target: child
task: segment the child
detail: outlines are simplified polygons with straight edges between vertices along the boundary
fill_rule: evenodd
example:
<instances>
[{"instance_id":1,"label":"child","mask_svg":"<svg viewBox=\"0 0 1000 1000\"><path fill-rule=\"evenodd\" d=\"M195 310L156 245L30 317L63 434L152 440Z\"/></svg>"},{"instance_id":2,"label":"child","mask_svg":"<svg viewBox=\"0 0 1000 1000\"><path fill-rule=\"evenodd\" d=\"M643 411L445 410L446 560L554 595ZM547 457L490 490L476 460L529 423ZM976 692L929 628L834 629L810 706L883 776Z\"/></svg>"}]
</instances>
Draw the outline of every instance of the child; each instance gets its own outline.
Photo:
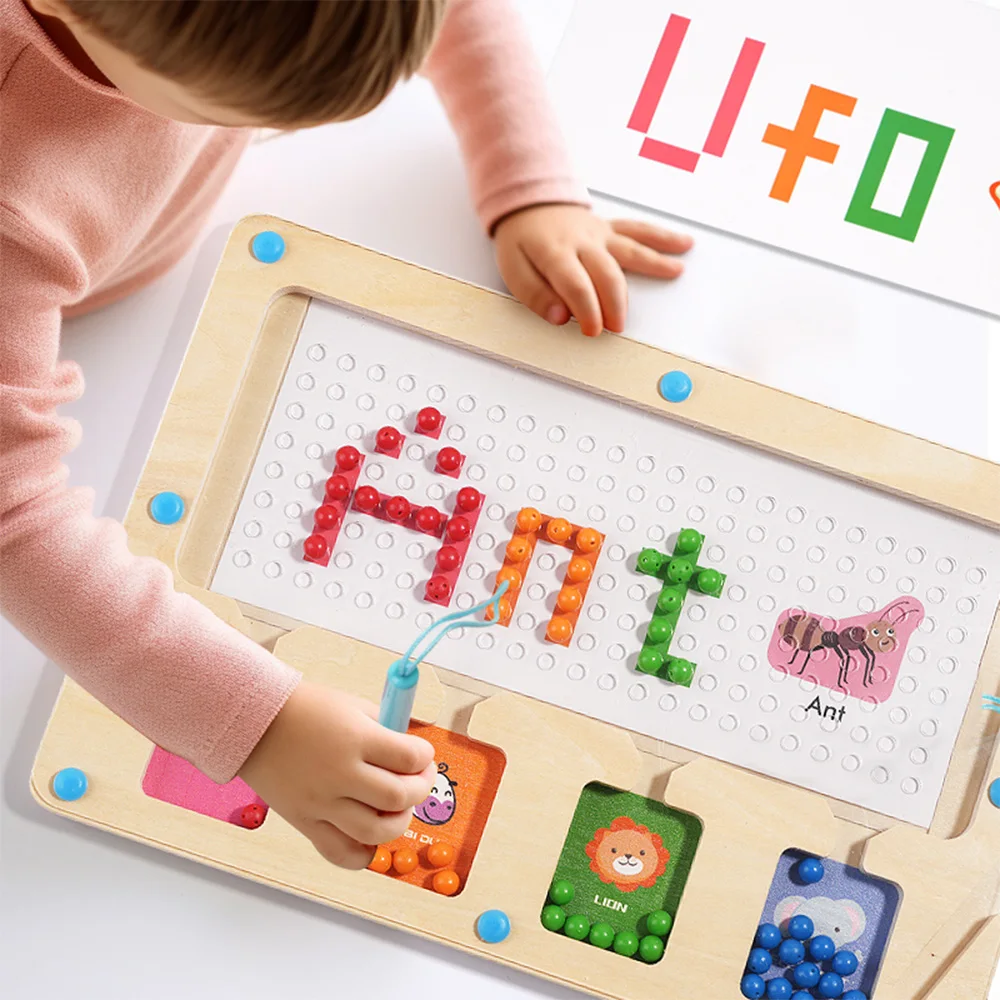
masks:
<instances>
[{"instance_id":1,"label":"child","mask_svg":"<svg viewBox=\"0 0 1000 1000\"><path fill-rule=\"evenodd\" d=\"M677 276L688 239L637 223L606 223L590 214L584 190L574 181L543 94L542 80L504 0L400 0L396 2L235 0L0 0L0 547L3 614L86 689L148 737L223 783L238 773L335 865L364 867L375 844L400 836L433 782L432 748L422 740L379 728L369 706L330 689L300 681L297 673L174 588L170 572L158 562L130 555L121 525L92 517L90 493L66 487L62 458L78 441L78 427L55 412L83 392L80 370L58 356L61 318L108 304L159 276L186 251L256 126L301 127L362 116L423 64L459 135L479 216L496 241L499 267L512 293L554 324L576 317L586 335L622 330L627 299L622 267L665 278Z\"/></svg>"}]
</instances>

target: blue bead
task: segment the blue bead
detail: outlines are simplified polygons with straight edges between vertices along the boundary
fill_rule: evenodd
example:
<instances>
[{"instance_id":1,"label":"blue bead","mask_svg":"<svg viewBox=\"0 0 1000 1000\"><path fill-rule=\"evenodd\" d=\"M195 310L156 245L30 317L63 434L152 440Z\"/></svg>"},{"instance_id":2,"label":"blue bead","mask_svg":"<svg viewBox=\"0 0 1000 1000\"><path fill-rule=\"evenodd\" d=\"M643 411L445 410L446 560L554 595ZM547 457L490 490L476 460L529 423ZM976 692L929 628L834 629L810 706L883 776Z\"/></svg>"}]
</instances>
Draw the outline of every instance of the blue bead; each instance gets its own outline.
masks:
<instances>
[{"instance_id":1,"label":"blue bead","mask_svg":"<svg viewBox=\"0 0 1000 1000\"><path fill-rule=\"evenodd\" d=\"M251 250L254 257L259 261L267 264L276 262L281 259L285 251L285 242L281 235L273 231L262 231L255 236L251 243Z\"/></svg>"},{"instance_id":2,"label":"blue bead","mask_svg":"<svg viewBox=\"0 0 1000 1000\"><path fill-rule=\"evenodd\" d=\"M771 950L778 947L782 940L782 933L776 925L766 923L759 926L755 940L755 944L759 947Z\"/></svg>"},{"instance_id":3,"label":"blue bead","mask_svg":"<svg viewBox=\"0 0 1000 1000\"><path fill-rule=\"evenodd\" d=\"M766 991L767 1000L789 1000L792 994L792 985L788 980L779 977L771 979L767 982Z\"/></svg>"},{"instance_id":4,"label":"blue bead","mask_svg":"<svg viewBox=\"0 0 1000 1000\"><path fill-rule=\"evenodd\" d=\"M840 951L835 954L831 962L831 967L832 971L842 976L850 976L857 970L859 962L855 953L848 951Z\"/></svg>"},{"instance_id":5,"label":"blue bead","mask_svg":"<svg viewBox=\"0 0 1000 1000\"><path fill-rule=\"evenodd\" d=\"M811 962L803 962L792 971L792 978L797 986L808 989L815 986L820 981L821 975L821 971L817 965Z\"/></svg>"},{"instance_id":6,"label":"blue bead","mask_svg":"<svg viewBox=\"0 0 1000 1000\"><path fill-rule=\"evenodd\" d=\"M756 947L750 953L749 958L746 966L748 971L753 973L762 974L771 968L772 962L770 953L767 949Z\"/></svg>"},{"instance_id":7,"label":"blue bead","mask_svg":"<svg viewBox=\"0 0 1000 1000\"><path fill-rule=\"evenodd\" d=\"M765 996L766 988L765 982L759 975L753 974L747 974L742 978L740 986L742 995L750 1000L760 1000Z\"/></svg>"},{"instance_id":8,"label":"blue bead","mask_svg":"<svg viewBox=\"0 0 1000 1000\"><path fill-rule=\"evenodd\" d=\"M53 794L62 801L75 801L81 798L86 792L88 788L88 779L83 771L74 767L69 767L58 771L54 777L52 783Z\"/></svg>"},{"instance_id":9,"label":"blue bead","mask_svg":"<svg viewBox=\"0 0 1000 1000\"><path fill-rule=\"evenodd\" d=\"M807 916L801 914L791 918L788 924L788 932L791 937L801 941L806 941L813 935L815 927L812 919Z\"/></svg>"},{"instance_id":10,"label":"blue bead","mask_svg":"<svg viewBox=\"0 0 1000 1000\"><path fill-rule=\"evenodd\" d=\"M813 1000L812 994L805 990L799 990L792 994L791 1000Z\"/></svg>"},{"instance_id":11,"label":"blue bead","mask_svg":"<svg viewBox=\"0 0 1000 1000\"><path fill-rule=\"evenodd\" d=\"M658 387L660 395L669 402L679 403L685 401L691 394L693 385L689 376L683 371L675 370L662 375Z\"/></svg>"},{"instance_id":12,"label":"blue bead","mask_svg":"<svg viewBox=\"0 0 1000 1000\"><path fill-rule=\"evenodd\" d=\"M843 994L841 1000L868 1000L867 994L860 990L850 990Z\"/></svg>"},{"instance_id":13,"label":"blue bead","mask_svg":"<svg viewBox=\"0 0 1000 1000\"><path fill-rule=\"evenodd\" d=\"M834 1000L834 998L841 998L844 990L844 986L843 979L835 973L826 973L821 978L817 986L817 991L820 997L830 1000Z\"/></svg>"},{"instance_id":14,"label":"blue bead","mask_svg":"<svg viewBox=\"0 0 1000 1000\"><path fill-rule=\"evenodd\" d=\"M805 956L805 947L803 943L794 939L789 938L783 941L778 950L778 956L780 961L786 965L795 965L804 960Z\"/></svg>"},{"instance_id":15,"label":"blue bead","mask_svg":"<svg viewBox=\"0 0 1000 1000\"><path fill-rule=\"evenodd\" d=\"M815 884L822 880L825 873L825 869L821 861L815 858L806 858L800 862L797 868L797 873L800 880L807 884Z\"/></svg>"},{"instance_id":16,"label":"blue bead","mask_svg":"<svg viewBox=\"0 0 1000 1000\"><path fill-rule=\"evenodd\" d=\"M826 961L832 958L836 953L836 946L833 940L829 936L823 935L819 935L812 939L809 944L809 952L811 957L818 962Z\"/></svg>"},{"instance_id":17,"label":"blue bead","mask_svg":"<svg viewBox=\"0 0 1000 1000\"><path fill-rule=\"evenodd\" d=\"M149 506L149 513L153 520L160 524L167 525L172 525L181 520L185 511L185 506L183 498L175 492L166 491L156 494L151 500Z\"/></svg>"},{"instance_id":18,"label":"blue bead","mask_svg":"<svg viewBox=\"0 0 1000 1000\"><path fill-rule=\"evenodd\" d=\"M478 936L486 943L494 944L502 942L508 937L511 928L510 919L503 910L488 910L481 914L477 921L476 928Z\"/></svg>"},{"instance_id":19,"label":"blue bead","mask_svg":"<svg viewBox=\"0 0 1000 1000\"><path fill-rule=\"evenodd\" d=\"M993 781L989 787L988 794L989 800L993 806L1000 808L1000 778Z\"/></svg>"}]
</instances>

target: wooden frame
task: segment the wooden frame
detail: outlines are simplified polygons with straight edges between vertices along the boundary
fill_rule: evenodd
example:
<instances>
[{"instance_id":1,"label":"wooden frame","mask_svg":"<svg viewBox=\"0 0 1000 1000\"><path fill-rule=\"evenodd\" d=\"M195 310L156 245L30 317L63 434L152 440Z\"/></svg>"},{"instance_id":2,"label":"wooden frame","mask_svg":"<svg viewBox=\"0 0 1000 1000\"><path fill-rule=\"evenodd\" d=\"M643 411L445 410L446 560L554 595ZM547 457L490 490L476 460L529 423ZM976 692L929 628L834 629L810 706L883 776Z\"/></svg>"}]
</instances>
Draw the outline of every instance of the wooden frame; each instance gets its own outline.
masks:
<instances>
[{"instance_id":1,"label":"wooden frame","mask_svg":"<svg viewBox=\"0 0 1000 1000\"><path fill-rule=\"evenodd\" d=\"M985 998L1000 949L1000 917L994 912L1000 876L1000 810L986 802L985 788L1000 777L1000 716L969 706L932 827L926 832L445 671L424 670L415 715L502 748L508 763L472 871L460 896L445 898L375 874L334 870L276 813L258 830L246 831L146 797L139 786L152 746L69 680L64 684L32 772L32 791L40 803L57 813L606 997L633 1000L674 996L738 997L745 960L778 857L789 846L850 863L901 886L902 901L876 990L878 1000ZM207 590L311 295L569 382L1000 530L1000 467L621 338L605 337L567 352L565 331L554 330L510 299L267 216L243 219L231 236L129 510L126 525L133 551L159 558L172 569L177 585L313 679L377 699L391 653L322 630L252 617L234 601ZM701 818L705 829L664 959L654 966L633 962L545 931L537 918L580 791L592 779L653 796ZM683 363L698 389L681 408L667 403L635 371L665 371ZM188 500L188 515L174 527L155 524L147 514L150 497L170 488ZM509 914L514 930L499 946L483 943L473 931L477 914L498 906ZM70 764L86 770L90 791L75 803L60 801L51 791L52 774ZM276 264L261 264L248 253L251 238L265 228L281 232L288 250ZM996 621L980 670L979 689L1000 694L1000 622ZM531 803L546 802L546 823L531 823Z\"/></svg>"}]
</instances>

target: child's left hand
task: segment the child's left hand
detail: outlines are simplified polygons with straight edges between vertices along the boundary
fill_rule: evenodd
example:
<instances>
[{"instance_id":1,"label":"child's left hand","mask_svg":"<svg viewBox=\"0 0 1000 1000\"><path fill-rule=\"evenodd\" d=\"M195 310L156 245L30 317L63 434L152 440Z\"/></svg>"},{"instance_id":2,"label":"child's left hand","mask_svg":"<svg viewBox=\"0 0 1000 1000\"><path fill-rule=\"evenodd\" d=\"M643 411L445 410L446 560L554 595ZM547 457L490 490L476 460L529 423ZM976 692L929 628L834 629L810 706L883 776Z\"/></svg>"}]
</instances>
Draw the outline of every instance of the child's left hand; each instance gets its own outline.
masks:
<instances>
[{"instance_id":1,"label":"child's left hand","mask_svg":"<svg viewBox=\"0 0 1000 1000\"><path fill-rule=\"evenodd\" d=\"M636 220L604 220L582 206L563 204L529 206L502 219L494 233L499 270L511 293L540 316L558 326L566 323L572 315L586 336L598 336L603 329L622 333L627 310L627 289L624 270L668 280L678 277L684 265L672 255L687 252L693 242L690 236L679 234Z\"/></svg>"}]
</instances>

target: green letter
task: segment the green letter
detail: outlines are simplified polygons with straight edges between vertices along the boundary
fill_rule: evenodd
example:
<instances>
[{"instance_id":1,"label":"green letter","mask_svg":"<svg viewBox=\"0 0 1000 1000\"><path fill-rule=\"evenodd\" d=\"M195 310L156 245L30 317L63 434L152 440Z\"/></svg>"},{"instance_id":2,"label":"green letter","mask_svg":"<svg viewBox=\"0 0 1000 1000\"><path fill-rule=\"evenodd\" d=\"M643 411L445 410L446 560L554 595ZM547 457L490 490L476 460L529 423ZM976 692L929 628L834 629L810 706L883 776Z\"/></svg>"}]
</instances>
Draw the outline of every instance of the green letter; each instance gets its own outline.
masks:
<instances>
[{"instance_id":1,"label":"green letter","mask_svg":"<svg viewBox=\"0 0 1000 1000\"><path fill-rule=\"evenodd\" d=\"M846 221L902 239L914 242L954 134L954 129L886 108L848 209ZM898 216L876 210L872 205L892 152L896 139L901 133L927 142L927 146L902 214Z\"/></svg>"}]
</instances>

